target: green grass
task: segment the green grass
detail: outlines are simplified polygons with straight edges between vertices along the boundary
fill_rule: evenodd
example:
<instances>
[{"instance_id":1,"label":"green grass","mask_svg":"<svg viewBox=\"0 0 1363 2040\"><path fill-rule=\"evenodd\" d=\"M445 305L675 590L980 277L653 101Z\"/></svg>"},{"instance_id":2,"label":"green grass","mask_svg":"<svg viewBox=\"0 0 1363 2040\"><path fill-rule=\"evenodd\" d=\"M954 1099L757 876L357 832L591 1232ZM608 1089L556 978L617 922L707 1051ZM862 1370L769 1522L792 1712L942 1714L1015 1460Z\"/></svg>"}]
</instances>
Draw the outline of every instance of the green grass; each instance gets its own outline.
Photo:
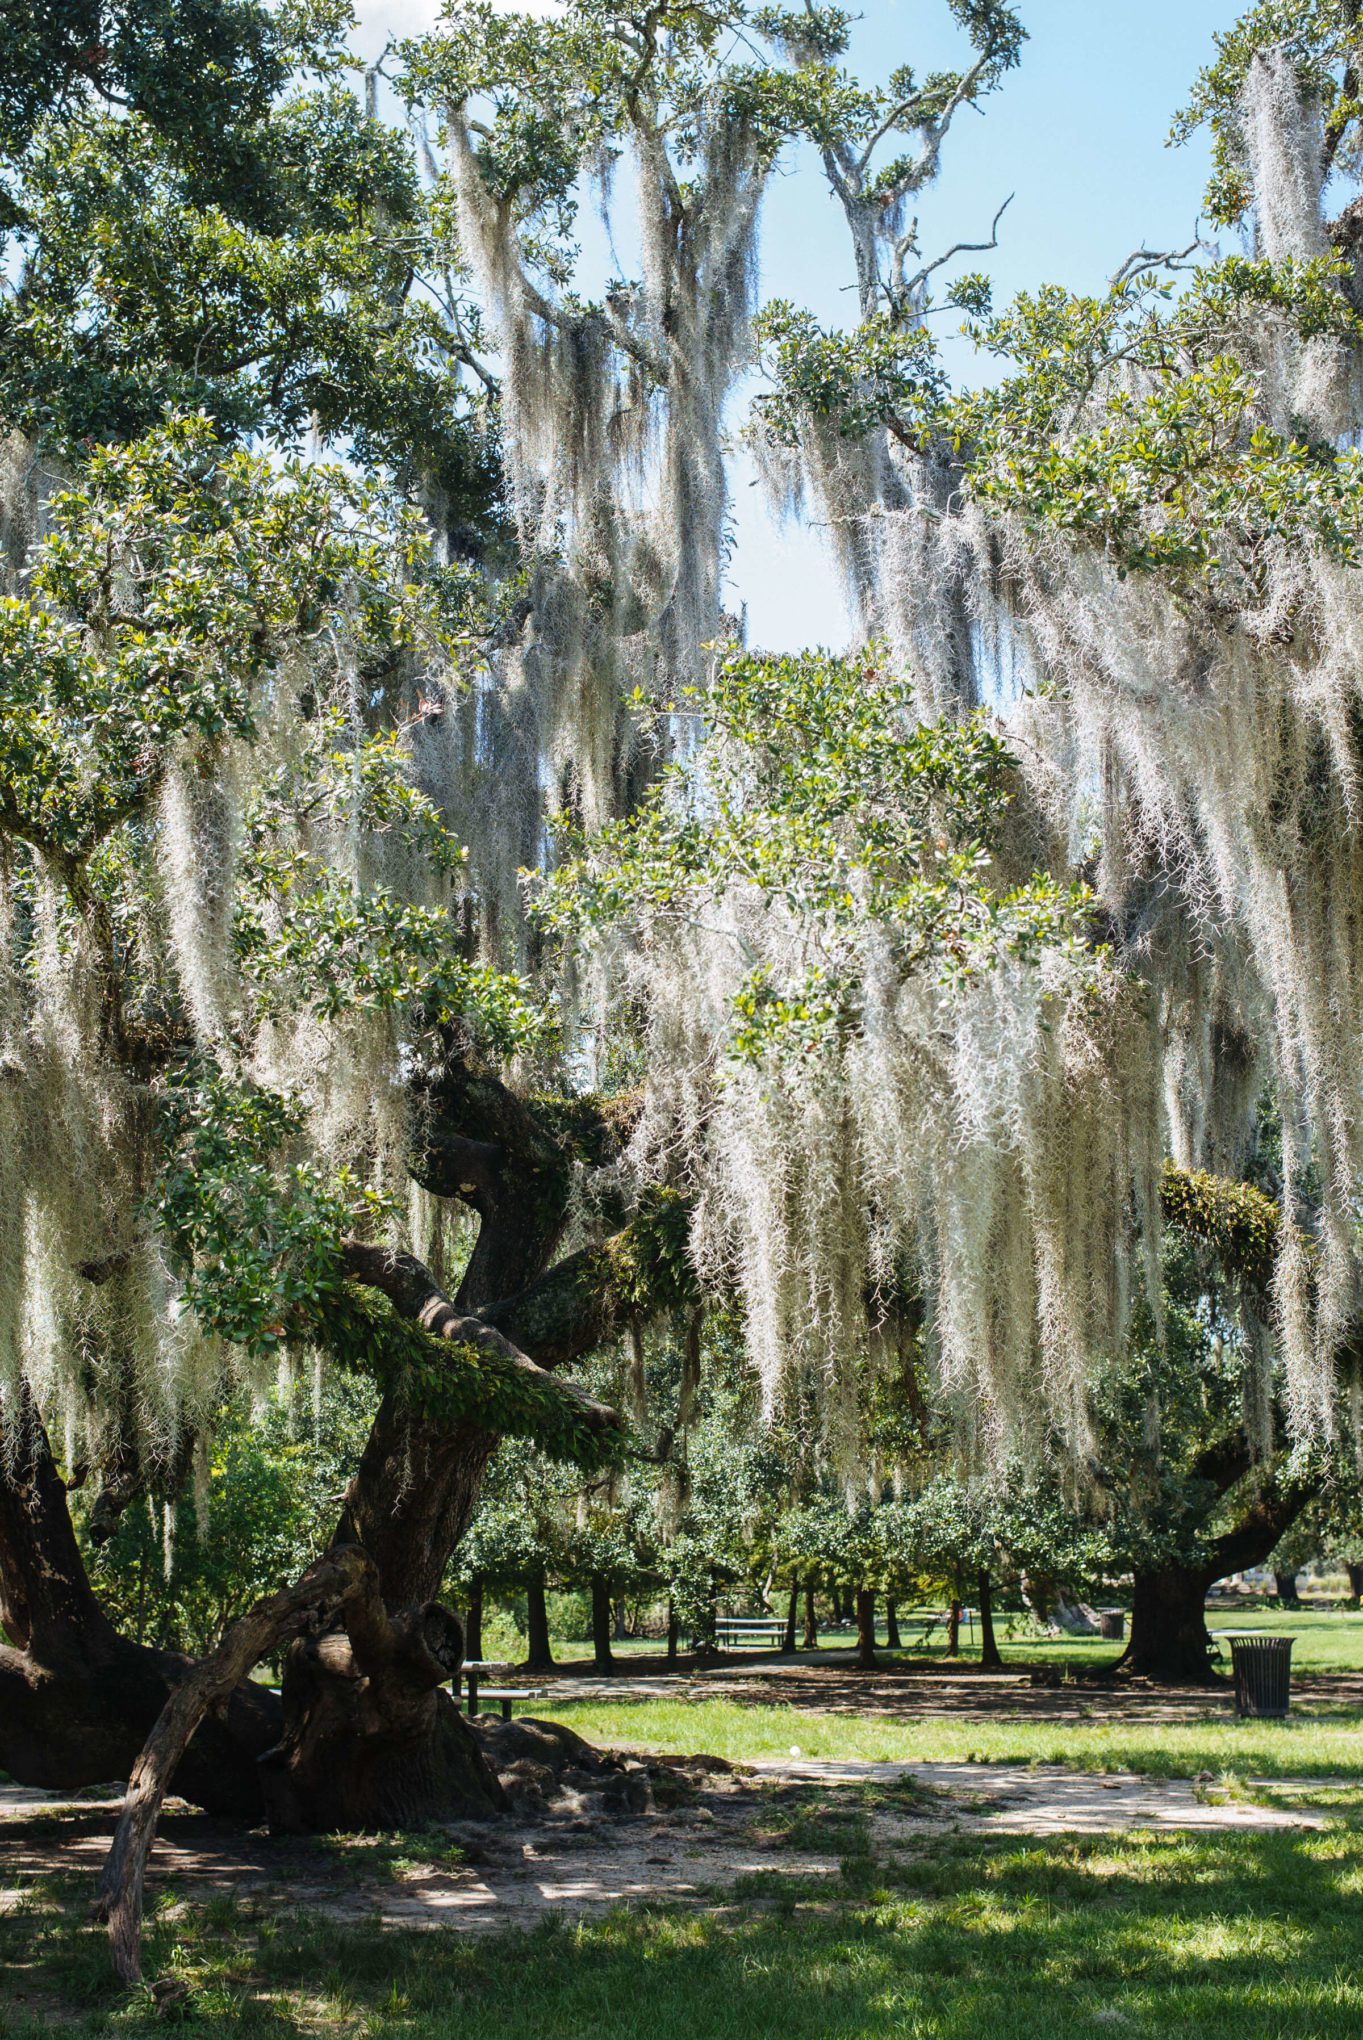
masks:
<instances>
[{"instance_id":1,"label":"green grass","mask_svg":"<svg viewBox=\"0 0 1363 2040\"><path fill-rule=\"evenodd\" d=\"M906 1760L1045 1762L1173 1776L1210 1772L1236 1796L1248 1778L1317 1780L1298 1792L1268 1784L1256 1796L1315 1807L1332 1823L1322 1831L1045 1839L921 1834L894 1853L876 1854L870 1815L896 1784L827 1789L758 1817L774 1846L772 1866L697 1909L653 1907L487 1935L385 1930L365 1919L313 1920L282 1903L258 1911L225 1897L190 1906L164 1893L147 1924L146 1974L172 1993L121 1995L112 1984L103 1934L88 1923L88 1885L69 1879L36 1880L19 1908L0 1915L0 2040L180 2033L224 2040L580 2040L1049 2040L1116 2035L1233 2040L1355 2040L1363 2025L1363 1714L1317 1705L1283 1723L1239 1722L1222 1710L1178 1723L1110 1718L1112 1695L1070 1693L1081 1713L1070 1721L877 1718L715 1699L563 1703L548 1710L597 1742L743 1758L789 1755ZM332 1844L338 1897L353 1905L418 1867L451 1867L444 1838L393 1836ZM1363 1616L1258 1611L1224 1618L1224 1626L1290 1629L1307 1641L1296 1660L1314 1670L1350 1670L1363 1654ZM781 1858L808 1847L840 1857L839 1874L803 1882L780 1873ZM1112 1645L1052 1645L1052 1654L1101 1661ZM1042 1647L1016 1639L1006 1647L1035 1660Z\"/></svg>"},{"instance_id":2,"label":"green grass","mask_svg":"<svg viewBox=\"0 0 1363 2040\"><path fill-rule=\"evenodd\" d=\"M148 1975L178 1978L186 1995L160 2016L149 1994L121 2000L109 1984L102 1941L70 1886L39 1888L22 1914L0 1918L0 2035L32 2040L40 2033L149 2035L166 2031L261 2040L326 2033L383 2040L725 2040L1069 2040L1071 2036L1196 2034L1199 2040L1353 2040L1363 2028L1363 1835L1339 1829L1311 1835L1101 1838L1034 1844L948 1840L890 1863L852 1854L841 1879L802 1891L752 1880L740 1904L709 1911L645 1910L475 1939L442 1929L416 1934L288 1917L260 1921L224 1902L157 1915L148 1930Z\"/></svg>"},{"instance_id":3,"label":"green grass","mask_svg":"<svg viewBox=\"0 0 1363 2040\"><path fill-rule=\"evenodd\" d=\"M1111 1704L1100 1692L1092 1699L1090 1718L1067 1721L923 1719L905 1721L712 1699L544 1703L539 1712L568 1724L593 1743L641 1747L667 1754L713 1753L734 1761L786 1757L795 1746L803 1757L882 1761L1062 1763L1082 1770L1134 1770L1160 1776L1191 1776L1203 1770L1267 1777L1363 1776L1363 1718L1357 1713L1298 1712L1284 1722L1240 1721L1221 1712L1199 1721L1165 1723L1103 1719Z\"/></svg>"}]
</instances>

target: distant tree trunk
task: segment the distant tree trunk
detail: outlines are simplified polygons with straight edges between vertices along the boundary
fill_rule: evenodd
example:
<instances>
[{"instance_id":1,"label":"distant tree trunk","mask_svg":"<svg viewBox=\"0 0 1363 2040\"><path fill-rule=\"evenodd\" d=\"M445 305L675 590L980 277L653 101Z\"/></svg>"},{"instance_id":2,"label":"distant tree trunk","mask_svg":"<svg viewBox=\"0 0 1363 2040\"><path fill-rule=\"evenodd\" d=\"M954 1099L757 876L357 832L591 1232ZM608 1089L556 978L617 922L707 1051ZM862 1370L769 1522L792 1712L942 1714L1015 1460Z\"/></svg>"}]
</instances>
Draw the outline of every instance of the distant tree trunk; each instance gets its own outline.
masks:
<instances>
[{"instance_id":1,"label":"distant tree trunk","mask_svg":"<svg viewBox=\"0 0 1363 2040\"><path fill-rule=\"evenodd\" d=\"M858 1639L858 1669L875 1670L878 1663L875 1652L875 1608L876 1596L874 1590L858 1589L855 1595L855 1611Z\"/></svg>"},{"instance_id":2,"label":"distant tree trunk","mask_svg":"<svg viewBox=\"0 0 1363 2040\"><path fill-rule=\"evenodd\" d=\"M785 1654L793 1654L797 1648L796 1634L799 1603L799 1591L798 1584L792 1584L789 1593L787 1614L782 1649Z\"/></svg>"},{"instance_id":3,"label":"distant tree trunk","mask_svg":"<svg viewBox=\"0 0 1363 2040\"><path fill-rule=\"evenodd\" d=\"M1295 1571L1279 1571L1274 1569L1274 1578L1276 1595L1281 1605L1288 1608L1296 1608L1301 1606L1297 1587L1297 1575Z\"/></svg>"},{"instance_id":4,"label":"distant tree trunk","mask_svg":"<svg viewBox=\"0 0 1363 2040\"><path fill-rule=\"evenodd\" d=\"M816 1650L818 1646L818 1629L815 1591L813 1585L807 1582L804 1588L803 1599L803 1648L807 1650Z\"/></svg>"},{"instance_id":5,"label":"distant tree trunk","mask_svg":"<svg viewBox=\"0 0 1363 2040\"><path fill-rule=\"evenodd\" d=\"M959 1658L960 1653L960 1629L962 1613L962 1604L953 1597L949 1610L947 1645L945 1655L949 1659Z\"/></svg>"},{"instance_id":6,"label":"distant tree trunk","mask_svg":"<svg viewBox=\"0 0 1363 2040\"><path fill-rule=\"evenodd\" d=\"M592 1635L595 1668L602 1671L611 1671L614 1667L612 1648L612 1611L609 1581L602 1575L593 1573L591 1581Z\"/></svg>"},{"instance_id":7,"label":"distant tree trunk","mask_svg":"<svg viewBox=\"0 0 1363 2040\"><path fill-rule=\"evenodd\" d=\"M482 1635L484 1590L482 1578L476 1578L470 1585L468 1592L465 1625L465 1656L476 1662L483 1659L483 1640Z\"/></svg>"},{"instance_id":8,"label":"distant tree trunk","mask_svg":"<svg viewBox=\"0 0 1363 2040\"><path fill-rule=\"evenodd\" d=\"M1002 1669L1003 1663L996 1640L993 1626L991 1581L989 1571L983 1567L979 1574L978 1587L981 1635L981 1647L980 1664L982 1669Z\"/></svg>"},{"instance_id":9,"label":"distant tree trunk","mask_svg":"<svg viewBox=\"0 0 1363 2040\"><path fill-rule=\"evenodd\" d=\"M667 1609L666 1648L666 1660L669 1666L675 1665L678 1658L679 1630L679 1622L674 1600L669 1597Z\"/></svg>"},{"instance_id":10,"label":"distant tree trunk","mask_svg":"<svg viewBox=\"0 0 1363 2040\"><path fill-rule=\"evenodd\" d=\"M694 1639L698 1654L707 1658L713 1658L718 1654L717 1635L717 1608L718 1590L712 1574L700 1610L700 1616Z\"/></svg>"},{"instance_id":11,"label":"distant tree trunk","mask_svg":"<svg viewBox=\"0 0 1363 2040\"><path fill-rule=\"evenodd\" d=\"M856 1608L854 1590L848 1587L838 1589L838 1620L841 1625L850 1626L856 1622Z\"/></svg>"},{"instance_id":12,"label":"distant tree trunk","mask_svg":"<svg viewBox=\"0 0 1363 2040\"><path fill-rule=\"evenodd\" d=\"M554 1668L550 1638L544 1577L540 1575L531 1579L527 1585L527 1670L546 1671Z\"/></svg>"},{"instance_id":13,"label":"distant tree trunk","mask_svg":"<svg viewBox=\"0 0 1363 2040\"><path fill-rule=\"evenodd\" d=\"M1349 1583L1351 1599L1356 1604L1363 1602L1363 1564L1346 1562L1344 1567Z\"/></svg>"},{"instance_id":14,"label":"distant tree trunk","mask_svg":"<svg viewBox=\"0 0 1363 2040\"><path fill-rule=\"evenodd\" d=\"M1180 1684L1213 1684L1217 1679L1210 1660L1211 1640L1206 1629L1205 1600L1210 1577L1205 1567L1171 1566L1134 1572L1130 1639L1121 1663L1126 1671L1162 1682Z\"/></svg>"},{"instance_id":15,"label":"distant tree trunk","mask_svg":"<svg viewBox=\"0 0 1363 2040\"><path fill-rule=\"evenodd\" d=\"M886 1597L886 1647L891 1650L901 1650L902 1644L897 1619L897 1601Z\"/></svg>"}]
</instances>

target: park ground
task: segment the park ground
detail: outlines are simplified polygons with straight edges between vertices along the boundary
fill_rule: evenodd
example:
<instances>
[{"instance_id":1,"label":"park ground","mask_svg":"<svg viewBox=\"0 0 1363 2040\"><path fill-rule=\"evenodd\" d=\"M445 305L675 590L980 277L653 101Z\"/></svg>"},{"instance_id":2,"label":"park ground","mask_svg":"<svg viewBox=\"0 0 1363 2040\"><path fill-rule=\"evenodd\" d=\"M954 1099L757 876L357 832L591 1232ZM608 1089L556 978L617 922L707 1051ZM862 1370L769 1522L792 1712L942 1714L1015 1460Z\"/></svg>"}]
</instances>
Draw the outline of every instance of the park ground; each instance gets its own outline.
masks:
<instances>
[{"instance_id":1,"label":"park ground","mask_svg":"<svg viewBox=\"0 0 1363 2040\"><path fill-rule=\"evenodd\" d=\"M115 1813L107 1794L70 1803L0 1787L0 2035L188 2033L543 2040L863 2036L1199 2035L1199 2040L1363 2035L1363 1614L1237 1615L1235 1625L1292 1629L1300 1671L1288 1722L1237 1722L1228 1690L1174 1692L1099 1684L1083 1676L1114 1656L1113 1646L1010 1644L1005 1672L988 1676L918 1652L862 1675L837 1648L792 1661L757 1657L671 1673L638 1655L608 1681L571 1662L549 1679L533 1713L621 1753L610 1811L570 1793L532 1818L476 1830L306 1843L243 1835L182 1810L168 1813L150 1882L145 1990L129 1998L112 1986L102 1934L87 1922L91 1886Z\"/></svg>"}]
</instances>

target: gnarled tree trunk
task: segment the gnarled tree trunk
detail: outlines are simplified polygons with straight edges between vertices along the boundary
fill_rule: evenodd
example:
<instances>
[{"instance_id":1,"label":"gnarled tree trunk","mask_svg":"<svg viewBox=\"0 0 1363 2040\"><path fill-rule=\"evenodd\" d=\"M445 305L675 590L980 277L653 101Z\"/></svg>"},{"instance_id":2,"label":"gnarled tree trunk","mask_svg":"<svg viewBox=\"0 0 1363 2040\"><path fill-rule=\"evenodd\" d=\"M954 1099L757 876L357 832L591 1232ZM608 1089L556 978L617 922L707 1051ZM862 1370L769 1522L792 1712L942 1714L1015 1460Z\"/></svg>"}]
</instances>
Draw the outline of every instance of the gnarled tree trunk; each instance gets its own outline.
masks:
<instances>
[{"instance_id":1,"label":"gnarled tree trunk","mask_svg":"<svg viewBox=\"0 0 1363 2040\"><path fill-rule=\"evenodd\" d=\"M286 1662L283 1692L285 1733L261 1766L270 1825L279 1832L382 1831L501 1811L506 1800L483 1758L473 1731L445 1688L459 1674L463 1659L463 1631L457 1617L433 1601L388 1614L372 1575L369 1591L346 1602L340 1628L294 1642Z\"/></svg>"},{"instance_id":2,"label":"gnarled tree trunk","mask_svg":"<svg viewBox=\"0 0 1363 2040\"><path fill-rule=\"evenodd\" d=\"M286 1671L284 1756L273 1762L268 1788L274 1820L292 1827L394 1826L489 1811L502 1797L472 1733L432 1672L443 1656L422 1624L454 1621L435 1606L452 1553L470 1523L497 1437L473 1422L433 1422L392 1394L382 1403L345 1502L334 1542L359 1544L376 1564L380 1601L394 1629L425 1634L430 1656L401 1648L383 1659L383 1675L375 1676L373 1636L357 1639L353 1628L295 1647ZM432 1194L463 1199L479 1216L478 1237L452 1305L418 1269L368 1270L398 1309L446 1337L464 1337L473 1314L548 1366L586 1351L603 1328L598 1270L585 1254L544 1276L566 1224L573 1155L563 1140L543 1130L527 1106L493 1076L472 1069L455 1058L432 1089L421 1149L412 1159L413 1175ZM470 1596L469 1657L481 1657L481 1592Z\"/></svg>"}]
</instances>

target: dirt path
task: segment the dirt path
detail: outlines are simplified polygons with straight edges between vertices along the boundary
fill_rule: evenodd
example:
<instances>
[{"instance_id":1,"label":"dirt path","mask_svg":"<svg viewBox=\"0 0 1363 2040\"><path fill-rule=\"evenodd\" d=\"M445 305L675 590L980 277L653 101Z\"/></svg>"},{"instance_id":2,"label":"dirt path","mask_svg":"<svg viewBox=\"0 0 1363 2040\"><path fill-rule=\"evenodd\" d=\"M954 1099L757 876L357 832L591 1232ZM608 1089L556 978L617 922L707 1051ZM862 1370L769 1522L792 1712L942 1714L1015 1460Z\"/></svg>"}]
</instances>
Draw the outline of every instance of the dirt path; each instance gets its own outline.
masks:
<instances>
[{"instance_id":1,"label":"dirt path","mask_svg":"<svg viewBox=\"0 0 1363 2040\"><path fill-rule=\"evenodd\" d=\"M772 1884L836 1882L849 1854L872 1852L881 1859L920 1849L947 1832L1049 1836L1173 1830L1218 1831L1320 1826L1320 1811L1217 1799L1187 1781L1011 1765L780 1761L706 1774L691 1789L690 1803L659 1812L605 1820L563 1815L456 1830L440 1836L315 1843L244 1834L184 1809L167 1811L149 1876L149 1904L168 1893L195 1901L225 1894L262 1911L281 1904L339 1919L377 1919L393 1925L483 1928L555 1912L578 1914L625 1902L720 1902L740 1879ZM119 1803L112 1797L74 1801L6 1786L0 1789L0 1907L14 1906L33 1879L56 1875L94 1882Z\"/></svg>"}]
</instances>

